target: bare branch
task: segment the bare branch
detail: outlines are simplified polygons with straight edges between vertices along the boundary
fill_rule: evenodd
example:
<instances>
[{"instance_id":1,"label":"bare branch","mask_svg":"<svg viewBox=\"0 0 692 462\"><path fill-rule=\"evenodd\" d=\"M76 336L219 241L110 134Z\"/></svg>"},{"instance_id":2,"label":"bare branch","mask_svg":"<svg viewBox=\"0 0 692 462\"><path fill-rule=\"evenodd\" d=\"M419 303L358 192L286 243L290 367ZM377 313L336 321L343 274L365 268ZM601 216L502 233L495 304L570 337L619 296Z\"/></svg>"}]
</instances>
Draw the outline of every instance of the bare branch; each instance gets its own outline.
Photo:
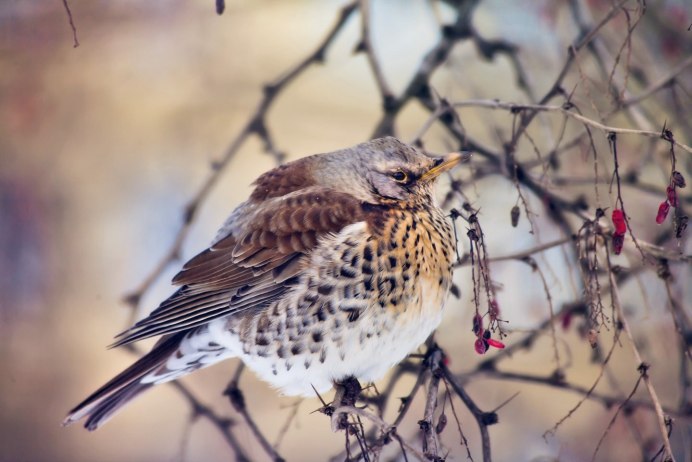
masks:
<instances>
[{"instance_id":1,"label":"bare branch","mask_svg":"<svg viewBox=\"0 0 692 462\"><path fill-rule=\"evenodd\" d=\"M586 125L596 128L606 133L610 133L636 135L661 139L661 132L624 128L614 127L608 126L571 111L562 106L541 105L543 104L532 105L508 103L504 103L496 100L469 100L451 103L453 107L482 107L492 109L501 109L513 112L533 111L534 112L557 112L581 122ZM675 140L674 145L689 153L692 153L692 147L686 145Z\"/></svg>"},{"instance_id":2,"label":"bare branch","mask_svg":"<svg viewBox=\"0 0 692 462\"><path fill-rule=\"evenodd\" d=\"M621 305L619 291L612 268L609 263L609 277L611 288L612 298L612 302L618 315L618 320L622 325L624 331L629 339L632 350L641 378L644 382L653 404L658 421L659 429L665 448L665 456L674 462L675 460L668 435L666 421L668 420L664 415L662 407L656 391L651 382L648 372L650 365L644 362L637 347Z\"/></svg>"},{"instance_id":3,"label":"bare branch","mask_svg":"<svg viewBox=\"0 0 692 462\"><path fill-rule=\"evenodd\" d=\"M392 103L394 98L394 94L387 83L383 73L380 61L378 60L372 40L370 15L371 13L370 0L359 0L359 6L361 17L361 41L357 47L357 51L363 51L365 52L373 74L376 83L381 96L384 110L387 111L389 107Z\"/></svg>"},{"instance_id":4,"label":"bare branch","mask_svg":"<svg viewBox=\"0 0 692 462\"><path fill-rule=\"evenodd\" d=\"M485 462L491 462L491 447L488 426L498 423L498 416L493 412L485 412L480 409L466 392L460 383L456 379L446 366L441 365L441 370L445 380L453 389L475 418L481 435L483 460Z\"/></svg>"}]
</instances>

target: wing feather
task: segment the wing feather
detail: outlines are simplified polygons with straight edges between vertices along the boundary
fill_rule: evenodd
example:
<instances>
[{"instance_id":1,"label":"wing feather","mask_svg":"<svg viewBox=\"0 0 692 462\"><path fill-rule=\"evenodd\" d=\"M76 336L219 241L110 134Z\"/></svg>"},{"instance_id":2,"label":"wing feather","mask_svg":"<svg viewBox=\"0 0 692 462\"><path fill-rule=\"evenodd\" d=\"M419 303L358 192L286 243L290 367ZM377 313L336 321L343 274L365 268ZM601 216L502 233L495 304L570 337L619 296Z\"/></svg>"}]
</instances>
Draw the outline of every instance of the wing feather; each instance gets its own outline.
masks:
<instances>
[{"instance_id":1,"label":"wing feather","mask_svg":"<svg viewBox=\"0 0 692 462\"><path fill-rule=\"evenodd\" d=\"M172 281L182 286L147 317L117 336L117 341L111 346L119 346L149 337L187 330L219 318L265 308L288 292L301 274L310 254L318 245L321 238L341 231L345 226L364 220L365 210L360 202L352 196L317 187L310 187L278 197L270 196L258 203L245 203L248 213L233 212L237 222L223 225L230 230L228 235L216 240L210 247L188 261Z\"/></svg>"}]
</instances>

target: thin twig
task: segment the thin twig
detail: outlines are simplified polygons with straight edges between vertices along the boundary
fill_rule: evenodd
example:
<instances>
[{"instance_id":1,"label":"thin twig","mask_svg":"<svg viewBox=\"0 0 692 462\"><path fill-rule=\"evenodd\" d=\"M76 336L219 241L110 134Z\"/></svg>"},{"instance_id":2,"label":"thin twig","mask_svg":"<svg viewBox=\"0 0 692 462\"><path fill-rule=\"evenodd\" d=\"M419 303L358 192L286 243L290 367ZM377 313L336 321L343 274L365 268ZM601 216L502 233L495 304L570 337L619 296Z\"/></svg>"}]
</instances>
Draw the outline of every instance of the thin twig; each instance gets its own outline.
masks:
<instances>
[{"instance_id":1,"label":"thin twig","mask_svg":"<svg viewBox=\"0 0 692 462\"><path fill-rule=\"evenodd\" d=\"M399 441L401 445L413 453L422 461L428 460L424 454L414 447L410 445L404 440L399 437L396 432L396 428L387 424L386 422L376 415L365 410L350 406L340 406L333 410L334 412L331 419L337 419L339 414L351 414L360 416L367 419L376 425L383 434L387 434Z\"/></svg>"},{"instance_id":2,"label":"thin twig","mask_svg":"<svg viewBox=\"0 0 692 462\"><path fill-rule=\"evenodd\" d=\"M454 376L444 364L441 364L440 369L445 380L453 389L475 418L481 435L483 462L491 462L491 447L488 426L497 423L497 415L494 413L488 413L481 410L474 402Z\"/></svg>"},{"instance_id":3,"label":"thin twig","mask_svg":"<svg viewBox=\"0 0 692 462\"><path fill-rule=\"evenodd\" d=\"M637 380L632 390L625 400L619 405L617 409L599 440L594 450L591 460L593 462L603 442L609 431L612 427L618 416L623 409L627 406L629 402L636 392L642 380L642 376L640 375Z\"/></svg>"},{"instance_id":4,"label":"thin twig","mask_svg":"<svg viewBox=\"0 0 692 462\"><path fill-rule=\"evenodd\" d=\"M620 105L623 108L638 104L660 90L672 84L678 76L690 66L692 65L692 56L689 56L681 62L665 75L653 83L638 95L634 96L623 101Z\"/></svg>"},{"instance_id":5,"label":"thin twig","mask_svg":"<svg viewBox=\"0 0 692 462\"><path fill-rule=\"evenodd\" d=\"M242 462L248 462L252 460L243 449L240 443L234 434L231 429L234 424L233 419L222 417L217 414L209 407L202 404L190 390L178 381L174 381L169 384L181 394L192 408L194 413L207 419L217 428L233 451L237 461Z\"/></svg>"},{"instance_id":6,"label":"thin twig","mask_svg":"<svg viewBox=\"0 0 692 462\"><path fill-rule=\"evenodd\" d=\"M382 100L383 107L385 112L394 99L394 95L384 76L381 64L378 58L372 41L371 26L371 9L370 0L359 0L359 6L361 18L361 41L356 50L365 52Z\"/></svg>"},{"instance_id":7,"label":"thin twig","mask_svg":"<svg viewBox=\"0 0 692 462\"><path fill-rule=\"evenodd\" d=\"M224 391L224 395L228 397L233 407L243 418L250 431L255 437L272 461L277 462L285 462L284 458L280 456L277 450L267 439L259 428L254 420L251 416L247 407L244 395L239 387L239 383L240 377L244 369L244 364L240 362L231 380Z\"/></svg>"},{"instance_id":8,"label":"thin twig","mask_svg":"<svg viewBox=\"0 0 692 462\"><path fill-rule=\"evenodd\" d=\"M513 112L529 111L536 112L557 112L579 121L586 125L599 129L606 133L611 133L635 135L661 139L661 132L616 127L608 126L577 113L571 111L564 106L560 106L540 104L519 104L503 102L496 100L465 100L451 103L453 107L457 108L464 107L477 107L507 110ZM687 152L692 153L692 147L674 140L674 144Z\"/></svg>"},{"instance_id":9,"label":"thin twig","mask_svg":"<svg viewBox=\"0 0 692 462\"><path fill-rule=\"evenodd\" d=\"M664 415L662 407L656 391L651 382L648 372L650 365L644 362L638 349L621 305L619 292L615 276L611 268L608 260L609 269L608 273L611 287L611 294L612 302L617 313L620 323L629 340L635 360L637 364L637 368L644 382L651 399L658 421L659 429L665 448L665 456L674 462L675 460L668 435L666 423L667 419Z\"/></svg>"},{"instance_id":10,"label":"thin twig","mask_svg":"<svg viewBox=\"0 0 692 462\"><path fill-rule=\"evenodd\" d=\"M235 423L232 419L219 415L211 408L203 404L189 388L180 382L176 381L172 381L168 384L175 389L185 400L190 407L193 413L191 417L194 421L199 415L210 421L213 425L221 434L234 453L237 461L242 462L250 461L249 457L245 452L232 430L232 428ZM143 353L134 345L130 344L122 348L135 356L142 356Z\"/></svg>"},{"instance_id":11,"label":"thin twig","mask_svg":"<svg viewBox=\"0 0 692 462\"><path fill-rule=\"evenodd\" d=\"M459 40L471 37L471 13L477 4L479 0L471 0L458 7L457 15L453 24L444 27L440 39L425 56L403 92L393 100L378 123L371 137L374 138L394 134L394 122L396 117L409 100L422 94L430 94L430 89L428 83L433 72L446 61L449 54L454 46Z\"/></svg>"},{"instance_id":12,"label":"thin twig","mask_svg":"<svg viewBox=\"0 0 692 462\"><path fill-rule=\"evenodd\" d=\"M607 395L593 391L590 394L588 388L565 381L563 378L552 375L542 376L536 375L495 370L496 369L488 370L477 367L477 368L458 377L464 380L476 380L482 377L504 381L514 381L534 384L558 389L575 393L584 396L588 395L588 399L592 401L601 403L604 407L608 408L618 404L622 401L621 397ZM654 406L651 402L644 400L631 400L629 403L631 407L650 410L654 410ZM664 407L663 409L665 413L673 416L684 418L692 416L689 410L675 410Z\"/></svg>"},{"instance_id":13,"label":"thin twig","mask_svg":"<svg viewBox=\"0 0 692 462\"><path fill-rule=\"evenodd\" d=\"M612 346L600 366L599 373L589 389L583 395L576 405L571 408L566 415L556 422L552 428L543 433L543 438L546 438L550 434L554 435L557 431L560 425L572 416L581 406L587 399L591 398L596 387L599 383L611 358L616 346L618 345L620 331L618 329L614 334Z\"/></svg>"},{"instance_id":14,"label":"thin twig","mask_svg":"<svg viewBox=\"0 0 692 462\"><path fill-rule=\"evenodd\" d=\"M574 44L569 49L568 55L557 77L548 91L539 102L539 106L545 104L561 92L561 86L577 55L583 48L587 47L600 32L603 27L607 24L620 12L623 5L630 0L621 0L613 5L603 18ZM519 139L539 111L533 111L522 115L521 121L510 142L508 148L509 151L513 151Z\"/></svg>"},{"instance_id":15,"label":"thin twig","mask_svg":"<svg viewBox=\"0 0 692 462\"><path fill-rule=\"evenodd\" d=\"M283 440L291 425L297 417L300 406L305 399L301 398L291 405L291 411L288 417L279 431L273 446L276 451L278 451Z\"/></svg>"},{"instance_id":16,"label":"thin twig","mask_svg":"<svg viewBox=\"0 0 692 462\"><path fill-rule=\"evenodd\" d=\"M73 16L71 10L69 6L68 0L63 0L63 5L68 18L69 24L72 32L73 38L73 48L77 48L80 45L78 40L76 27L73 20Z\"/></svg>"}]
</instances>

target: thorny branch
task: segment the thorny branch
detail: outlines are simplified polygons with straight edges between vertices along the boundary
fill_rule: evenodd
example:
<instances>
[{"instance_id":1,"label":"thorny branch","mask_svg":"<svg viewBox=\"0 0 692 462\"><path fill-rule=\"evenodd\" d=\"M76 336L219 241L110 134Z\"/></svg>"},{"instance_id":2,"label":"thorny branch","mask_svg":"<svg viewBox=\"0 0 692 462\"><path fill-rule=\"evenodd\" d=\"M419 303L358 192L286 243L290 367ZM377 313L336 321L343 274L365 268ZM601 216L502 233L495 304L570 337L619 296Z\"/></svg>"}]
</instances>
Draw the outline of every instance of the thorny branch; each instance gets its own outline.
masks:
<instances>
[{"instance_id":1,"label":"thorny branch","mask_svg":"<svg viewBox=\"0 0 692 462\"><path fill-rule=\"evenodd\" d=\"M668 435L672 416L689 419L692 410L685 398L677 409L663 407L633 338L618 291L634 275L651 270L651 261L661 267L690 261L691 255L664 247L674 238L669 231L651 242L638 238L637 245L644 257L639 265L623 268L611 264L608 246L611 231L603 212L592 214L587 199L572 192L569 186L578 186L574 175L560 176L560 162L569 162L569 154L579 149L592 151L594 177L584 179L595 187L604 179L597 172L605 166L597 154L603 150L591 129L612 137L620 135L661 140L686 153L692 153L692 148L669 133L642 129L641 103L660 95L665 88L684 87L683 73L692 63L688 57L633 96L628 96L632 63L633 34L644 17L646 3L621 0L611 6L593 26L585 18L579 2L570 0L568 9L579 31L547 92L538 100L519 48L505 40L485 40L472 21L478 0L445 0L455 13L452 23L440 26L439 38L423 58L399 95L394 94L372 40L371 0L355 0L343 5L324 39L303 59L265 87L259 104L184 209L183 221L169 250L136 289L125 298L134 314L141 298L179 254L199 210L231 160L252 136L257 136L278 164L285 156L276 145L265 119L277 96L312 65L324 63L326 53L353 14L360 12L360 37L354 50L365 54L381 99L382 114L374 129L373 137L396 133L396 124L406 105L415 100L431 113L414 134L413 143L422 147L427 134L439 122L459 147L479 153L468 179L451 178L447 203L459 203L473 237L469 235L472 252L460 256L455 267L471 267L474 301L483 293L489 304L488 313L498 316L492 272L499 261L516 260L538 267L533 257L551 248L563 248L569 262L577 265L586 254L581 287L574 301L554 309L548 279L541 271L540 276L550 310L534 330L518 339L513 334L508 345L461 374L450 372L445 351L431 340L417 363L415 356L400 365L379 394L360 397L365 406L329 407L332 420L348 414L345 449L334 460L379 460L386 451L400 454L406 460L444 460L447 451L443 437L447 419L445 405L448 400L470 460L474 442L466 441L453 401L459 399L473 416L480 433L480 449L484 461L491 461L492 446L488 427L498 422L498 411L484 412L463 388L469 381L488 379L516 383L531 383L577 393L583 398L551 431L575 413L586 399L618 407L595 449L594 456L621 410L640 408L656 415L665 458L673 460L673 448ZM613 332L613 345L604 358L593 340L600 366L596 380L589 389L566 381L558 358L556 372L543 376L499 370L499 364L520 351L531 352L538 338L549 331L555 340L557 321L566 328L573 318L583 318L585 327L603 327ZM529 204L561 231L562 236L545 243L537 234L535 244L526 250L498 256L489 251L481 221L492 211L478 210L466 198L470 189L487 176L499 176L515 187L529 217ZM509 60L517 86L532 103L514 103L483 99L452 100L438 94L432 83L433 74L451 65L454 48L465 40L473 44L483 59L493 62L500 54ZM610 364L609 359L619 344L620 331L628 336L640 374L629 396L623 399L596 391L596 386ZM513 117L509 139L498 146L482 142L463 127L467 109L505 110ZM232 421L203 406L187 387L173 383L193 409L193 419L202 415L218 428L238 460L250 460L232 430ZM616 104L603 114L596 106L588 89L584 89L594 113L588 116L578 107L580 90L588 81L586 59L594 61ZM270 459L283 460L250 413L239 385L240 366L225 392L236 411ZM689 388L685 358L690 356L690 322L679 300L674 298L669 268L664 279L674 325L681 339L683 396ZM395 399L394 391L401 378L412 374L416 379L390 422L385 411ZM618 37L615 58L609 59L609 41L602 37L614 22L624 17L628 24L625 38ZM635 191L661 194L667 188L642 182L627 173L617 173L617 180ZM609 317L600 312L596 322L590 310L594 306L602 307L609 293L614 313ZM538 115L550 142L544 143L534 132ZM651 399L635 399L633 395L642 381ZM552 114L562 119L556 138L549 125ZM402 429L406 422L418 422L418 430L407 436ZM521 156L523 142L529 142L533 155L528 161ZM639 129L623 126L622 119L612 120L625 113ZM579 80L568 92L567 87L577 67ZM638 15L632 22L628 7L636 2ZM572 138L564 136L574 125L582 130ZM679 204L689 203L692 198L680 192ZM618 65L624 73L623 83L616 82ZM418 395L424 396L423 408L414 404ZM78 44L68 4L64 2ZM541 167L540 177L533 173L534 167ZM619 204L625 193L618 187ZM560 96L561 104L547 104ZM223 2L217 2L217 11L223 11ZM512 225L519 221L513 210ZM656 100L665 109L666 101ZM682 106L673 98L676 109Z\"/></svg>"}]
</instances>

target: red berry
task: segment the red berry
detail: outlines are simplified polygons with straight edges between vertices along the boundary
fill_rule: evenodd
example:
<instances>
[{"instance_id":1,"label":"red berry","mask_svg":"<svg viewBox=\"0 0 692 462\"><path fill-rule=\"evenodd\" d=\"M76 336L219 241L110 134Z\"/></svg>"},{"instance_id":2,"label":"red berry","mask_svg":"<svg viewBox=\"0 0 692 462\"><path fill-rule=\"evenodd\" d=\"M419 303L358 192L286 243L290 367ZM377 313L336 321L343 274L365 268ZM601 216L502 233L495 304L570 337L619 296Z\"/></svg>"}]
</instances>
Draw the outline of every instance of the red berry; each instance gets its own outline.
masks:
<instances>
[{"instance_id":1,"label":"red berry","mask_svg":"<svg viewBox=\"0 0 692 462\"><path fill-rule=\"evenodd\" d=\"M624 234L613 233L612 238L612 245L613 251L615 255L619 255L621 252L623 247L624 241Z\"/></svg>"},{"instance_id":2,"label":"red berry","mask_svg":"<svg viewBox=\"0 0 692 462\"><path fill-rule=\"evenodd\" d=\"M626 232L626 224L623 211L620 209L614 209L612 212L611 218L615 228L615 233L624 235Z\"/></svg>"},{"instance_id":3,"label":"red berry","mask_svg":"<svg viewBox=\"0 0 692 462\"><path fill-rule=\"evenodd\" d=\"M497 340L490 338L492 339L487 339L487 343L491 346L500 349L504 349L505 347L505 345L501 342Z\"/></svg>"},{"instance_id":4,"label":"red berry","mask_svg":"<svg viewBox=\"0 0 692 462\"><path fill-rule=\"evenodd\" d=\"M563 315L561 320L562 328L564 331L568 330L571 325L572 319L573 319L573 315L572 311L568 311Z\"/></svg>"},{"instance_id":5,"label":"red berry","mask_svg":"<svg viewBox=\"0 0 692 462\"><path fill-rule=\"evenodd\" d=\"M487 342L480 338L476 340L474 344L474 348L477 353L481 355L486 353L487 349Z\"/></svg>"},{"instance_id":6,"label":"red berry","mask_svg":"<svg viewBox=\"0 0 692 462\"><path fill-rule=\"evenodd\" d=\"M670 205L666 200L659 205L658 211L656 217L656 223L658 224L662 224L665 220L667 216L670 209Z\"/></svg>"},{"instance_id":7,"label":"red berry","mask_svg":"<svg viewBox=\"0 0 692 462\"><path fill-rule=\"evenodd\" d=\"M666 189L666 193L668 202L671 206L677 208L679 204L678 198L676 190L674 186L668 186Z\"/></svg>"}]
</instances>

